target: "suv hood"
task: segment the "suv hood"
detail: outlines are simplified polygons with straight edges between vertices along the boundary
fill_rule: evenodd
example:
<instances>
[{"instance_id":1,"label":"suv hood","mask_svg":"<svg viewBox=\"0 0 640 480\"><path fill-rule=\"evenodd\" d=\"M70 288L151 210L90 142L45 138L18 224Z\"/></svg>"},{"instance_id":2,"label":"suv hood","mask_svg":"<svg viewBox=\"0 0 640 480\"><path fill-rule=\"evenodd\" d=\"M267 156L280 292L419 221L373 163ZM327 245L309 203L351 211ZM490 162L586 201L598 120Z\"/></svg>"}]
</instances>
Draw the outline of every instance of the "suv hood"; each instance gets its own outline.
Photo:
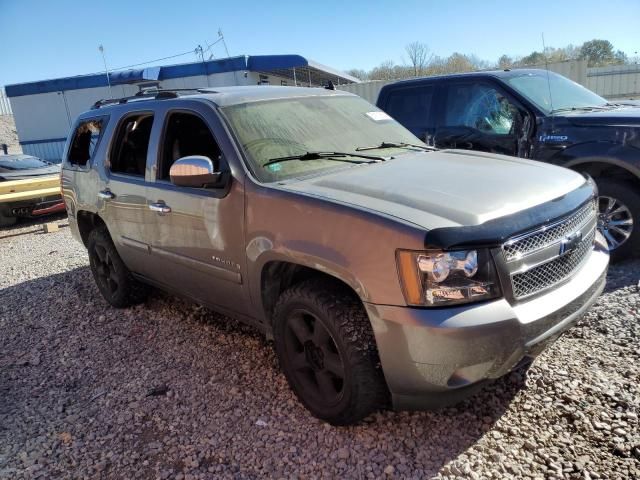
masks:
<instances>
[{"instance_id":1,"label":"suv hood","mask_svg":"<svg viewBox=\"0 0 640 480\"><path fill-rule=\"evenodd\" d=\"M279 186L283 189L354 205L401 219L428 229L456 226L472 226L526 209L560 197L584 184L586 179L571 170L539 162L492 154L459 150L443 150L431 152L420 152L404 154L384 163L362 165L307 179L291 181Z\"/></svg>"},{"instance_id":2,"label":"suv hood","mask_svg":"<svg viewBox=\"0 0 640 480\"><path fill-rule=\"evenodd\" d=\"M571 123L578 126L640 126L640 108L630 106L622 108L609 110L583 112L577 112L563 115Z\"/></svg>"}]
</instances>

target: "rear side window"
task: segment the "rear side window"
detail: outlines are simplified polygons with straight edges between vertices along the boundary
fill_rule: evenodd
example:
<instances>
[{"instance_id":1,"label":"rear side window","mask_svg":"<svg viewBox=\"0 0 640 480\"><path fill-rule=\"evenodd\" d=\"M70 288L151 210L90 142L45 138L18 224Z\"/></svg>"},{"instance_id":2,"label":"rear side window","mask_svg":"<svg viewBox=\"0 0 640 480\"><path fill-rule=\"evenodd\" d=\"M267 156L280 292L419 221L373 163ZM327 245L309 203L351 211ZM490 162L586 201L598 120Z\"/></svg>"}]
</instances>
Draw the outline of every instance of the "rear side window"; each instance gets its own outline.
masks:
<instances>
[{"instance_id":1,"label":"rear side window","mask_svg":"<svg viewBox=\"0 0 640 480\"><path fill-rule=\"evenodd\" d=\"M127 116L121 123L118 129L112 149L110 161L110 168L111 172L144 177L150 136L153 123L153 115L149 113L144 113Z\"/></svg>"},{"instance_id":2,"label":"rear side window","mask_svg":"<svg viewBox=\"0 0 640 480\"><path fill-rule=\"evenodd\" d=\"M209 128L203 120L198 116L188 113L177 112L170 114L166 127L160 164L158 179L165 180L170 180L169 172L173 163L180 158L187 156L198 155L208 157L212 162L215 170L219 169L221 151Z\"/></svg>"},{"instance_id":3,"label":"rear side window","mask_svg":"<svg viewBox=\"0 0 640 480\"><path fill-rule=\"evenodd\" d=\"M97 145L102 135L104 123L104 119L92 119L80 123L73 134L72 141L68 156L68 163L72 165L85 166L93 157Z\"/></svg>"},{"instance_id":4,"label":"rear side window","mask_svg":"<svg viewBox=\"0 0 640 480\"><path fill-rule=\"evenodd\" d=\"M388 96L386 108L386 112L397 120L404 126L420 137L433 123L430 117L430 112L432 104L434 88L433 86L424 86L417 88L405 88L392 91Z\"/></svg>"}]
</instances>

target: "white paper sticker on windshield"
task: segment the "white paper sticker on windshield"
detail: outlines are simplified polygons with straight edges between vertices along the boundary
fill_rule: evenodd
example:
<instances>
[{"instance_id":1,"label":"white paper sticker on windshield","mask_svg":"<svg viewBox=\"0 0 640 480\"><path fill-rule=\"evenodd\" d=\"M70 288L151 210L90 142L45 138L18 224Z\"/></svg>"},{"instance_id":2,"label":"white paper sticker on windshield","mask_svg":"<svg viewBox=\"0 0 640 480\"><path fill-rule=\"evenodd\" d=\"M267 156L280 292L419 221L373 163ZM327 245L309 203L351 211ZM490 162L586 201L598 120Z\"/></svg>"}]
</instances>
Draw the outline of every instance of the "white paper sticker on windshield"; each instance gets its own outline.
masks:
<instances>
[{"instance_id":1,"label":"white paper sticker on windshield","mask_svg":"<svg viewBox=\"0 0 640 480\"><path fill-rule=\"evenodd\" d=\"M379 121L384 121L391 120L390 116L384 112L380 111L373 111L371 112L366 112L366 115L373 120L378 122Z\"/></svg>"}]
</instances>

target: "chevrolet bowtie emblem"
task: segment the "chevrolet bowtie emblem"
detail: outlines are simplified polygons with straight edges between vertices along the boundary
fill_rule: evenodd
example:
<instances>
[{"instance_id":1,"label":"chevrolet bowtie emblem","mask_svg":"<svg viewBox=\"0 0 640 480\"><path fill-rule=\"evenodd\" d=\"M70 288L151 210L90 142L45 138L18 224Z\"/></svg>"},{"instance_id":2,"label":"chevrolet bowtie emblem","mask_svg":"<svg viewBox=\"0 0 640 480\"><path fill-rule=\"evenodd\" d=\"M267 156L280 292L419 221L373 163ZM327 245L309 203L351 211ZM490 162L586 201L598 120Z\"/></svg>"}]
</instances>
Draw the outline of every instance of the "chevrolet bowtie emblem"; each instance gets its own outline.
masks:
<instances>
[{"instance_id":1,"label":"chevrolet bowtie emblem","mask_svg":"<svg viewBox=\"0 0 640 480\"><path fill-rule=\"evenodd\" d=\"M577 231L565 237L562 241L560 247L559 255L561 256L569 253L575 250L578 246L582 240L582 231Z\"/></svg>"}]
</instances>

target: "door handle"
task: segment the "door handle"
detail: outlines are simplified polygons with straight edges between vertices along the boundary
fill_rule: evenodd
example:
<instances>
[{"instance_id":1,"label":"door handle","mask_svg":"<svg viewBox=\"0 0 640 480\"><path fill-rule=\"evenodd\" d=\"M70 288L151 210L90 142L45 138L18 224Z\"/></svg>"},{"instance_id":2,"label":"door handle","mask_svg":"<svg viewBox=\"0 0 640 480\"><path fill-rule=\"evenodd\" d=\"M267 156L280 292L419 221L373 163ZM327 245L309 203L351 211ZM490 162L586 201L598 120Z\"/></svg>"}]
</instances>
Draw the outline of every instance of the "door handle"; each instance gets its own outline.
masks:
<instances>
[{"instance_id":1,"label":"door handle","mask_svg":"<svg viewBox=\"0 0 640 480\"><path fill-rule=\"evenodd\" d=\"M157 203L153 203L149 204L149 209L152 211L162 214L170 213L171 212L171 208L164 203L158 202Z\"/></svg>"},{"instance_id":2,"label":"door handle","mask_svg":"<svg viewBox=\"0 0 640 480\"><path fill-rule=\"evenodd\" d=\"M112 199L116 197L115 196L110 190L106 189L107 190L100 191L98 192L97 197L100 199L107 201Z\"/></svg>"}]
</instances>

